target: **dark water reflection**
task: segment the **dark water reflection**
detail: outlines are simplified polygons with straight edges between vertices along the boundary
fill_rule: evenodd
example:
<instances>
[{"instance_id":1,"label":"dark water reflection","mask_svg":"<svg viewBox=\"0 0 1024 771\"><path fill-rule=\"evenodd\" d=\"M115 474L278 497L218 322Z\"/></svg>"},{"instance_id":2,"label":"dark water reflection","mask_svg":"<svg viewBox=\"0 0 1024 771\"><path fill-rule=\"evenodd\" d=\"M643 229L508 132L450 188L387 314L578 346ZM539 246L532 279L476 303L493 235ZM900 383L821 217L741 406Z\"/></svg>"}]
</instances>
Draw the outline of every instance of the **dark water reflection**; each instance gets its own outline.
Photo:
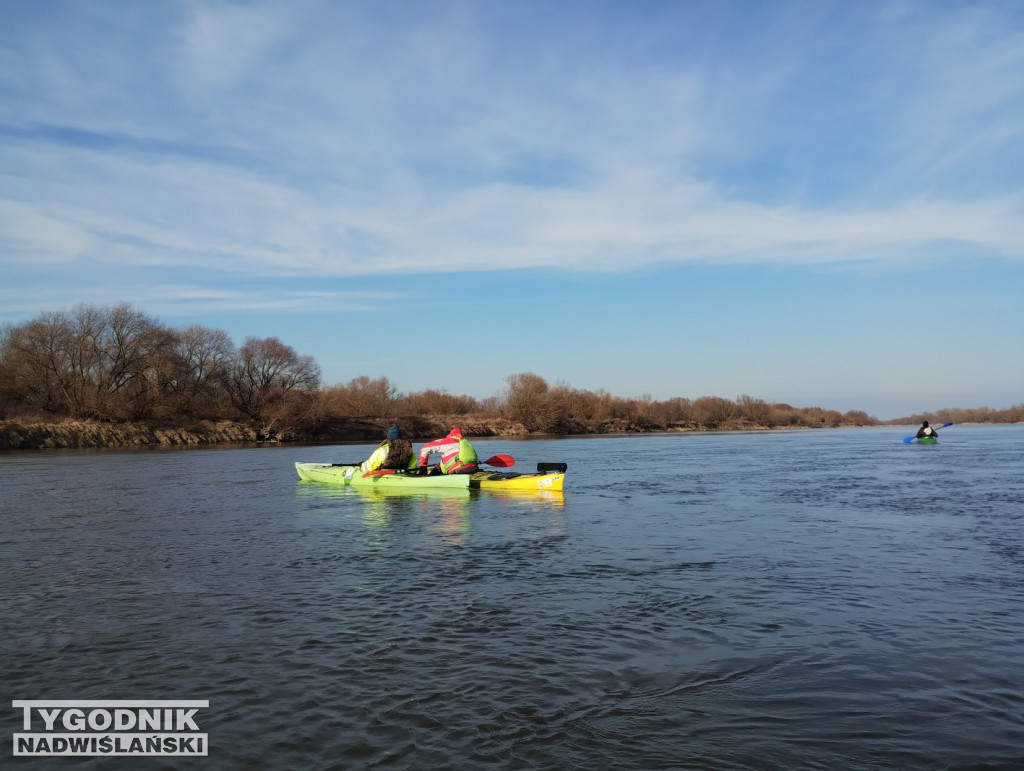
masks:
<instances>
[{"instance_id":1,"label":"dark water reflection","mask_svg":"<svg viewBox=\"0 0 1024 771\"><path fill-rule=\"evenodd\" d=\"M1024 766L1024 427L950 427L934 448L901 444L899 429L734 435L663 436L481 443L485 451L510 452L526 467L540 460L570 463L565 495L505 496L475 493L390 497L297 482L294 460L335 461L361 455L369 446L159 451L18 453L0 456L2 676L8 703L14 699L207 699L211 757L181 767L596 768L915 768ZM19 731L20 713L8 708L4 735ZM60 762L75 767L117 765L109 760Z\"/></svg>"}]
</instances>

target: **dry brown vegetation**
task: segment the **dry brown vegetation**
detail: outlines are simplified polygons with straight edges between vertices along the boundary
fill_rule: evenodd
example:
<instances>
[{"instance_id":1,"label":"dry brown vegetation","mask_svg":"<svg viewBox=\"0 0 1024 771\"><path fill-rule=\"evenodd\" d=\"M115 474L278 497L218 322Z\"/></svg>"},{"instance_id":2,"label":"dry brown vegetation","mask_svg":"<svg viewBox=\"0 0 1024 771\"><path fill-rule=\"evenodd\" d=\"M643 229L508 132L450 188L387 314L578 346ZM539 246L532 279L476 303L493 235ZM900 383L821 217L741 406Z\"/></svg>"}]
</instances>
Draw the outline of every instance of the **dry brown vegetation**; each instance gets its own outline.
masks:
<instances>
[{"instance_id":1,"label":"dry brown vegetation","mask_svg":"<svg viewBox=\"0 0 1024 771\"><path fill-rule=\"evenodd\" d=\"M1024 423L1024 402L1018 405L999 410L987 407L971 408L950 408L917 414L889 422L904 424L918 424L925 420L935 424L950 422L963 424L968 423L978 424L1011 423Z\"/></svg>"},{"instance_id":2,"label":"dry brown vegetation","mask_svg":"<svg viewBox=\"0 0 1024 771\"><path fill-rule=\"evenodd\" d=\"M60 447L317 439L374 441L390 423L399 423L415 438L435 437L456 424L474 436L762 429L877 425L880 421L859 410L847 412L769 402L744 394L733 400L717 396L655 400L648 395L627 398L555 384L532 372L510 374L500 395L484 399L433 390L401 394L386 377L359 376L347 382L322 387L320 365L276 338L250 338L237 348L225 332L196 325L174 330L127 304L105 307L82 304L68 311L46 312L24 324L6 326L0 333L0 447ZM1007 410L951 410L904 419L967 422L1021 421L1023 406Z\"/></svg>"},{"instance_id":3,"label":"dry brown vegetation","mask_svg":"<svg viewBox=\"0 0 1024 771\"><path fill-rule=\"evenodd\" d=\"M195 325L179 331L162 326L146 314L125 304L105 308L82 304L70 311L48 312L23 325L6 327L0 336L0 418L31 415L90 421L115 422L162 421L181 424L201 419L242 421L263 435L297 426L307 419L320 385L320 368L310 356L302 356L276 338L250 338L237 349L224 332Z\"/></svg>"}]
</instances>

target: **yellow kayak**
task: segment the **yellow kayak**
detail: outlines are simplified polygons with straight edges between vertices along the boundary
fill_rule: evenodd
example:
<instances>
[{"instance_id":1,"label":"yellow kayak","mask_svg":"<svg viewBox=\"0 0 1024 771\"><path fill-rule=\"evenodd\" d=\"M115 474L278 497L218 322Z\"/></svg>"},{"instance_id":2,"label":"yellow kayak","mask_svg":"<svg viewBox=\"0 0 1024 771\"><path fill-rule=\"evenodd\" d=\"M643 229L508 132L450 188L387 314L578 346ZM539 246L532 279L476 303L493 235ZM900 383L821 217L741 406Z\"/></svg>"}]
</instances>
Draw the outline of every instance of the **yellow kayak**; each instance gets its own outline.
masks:
<instances>
[{"instance_id":1,"label":"yellow kayak","mask_svg":"<svg viewBox=\"0 0 1024 771\"><path fill-rule=\"evenodd\" d=\"M531 491L562 491L567 467L566 463L538 463L538 473L527 473L480 471L471 475L470 487L488 490Z\"/></svg>"}]
</instances>

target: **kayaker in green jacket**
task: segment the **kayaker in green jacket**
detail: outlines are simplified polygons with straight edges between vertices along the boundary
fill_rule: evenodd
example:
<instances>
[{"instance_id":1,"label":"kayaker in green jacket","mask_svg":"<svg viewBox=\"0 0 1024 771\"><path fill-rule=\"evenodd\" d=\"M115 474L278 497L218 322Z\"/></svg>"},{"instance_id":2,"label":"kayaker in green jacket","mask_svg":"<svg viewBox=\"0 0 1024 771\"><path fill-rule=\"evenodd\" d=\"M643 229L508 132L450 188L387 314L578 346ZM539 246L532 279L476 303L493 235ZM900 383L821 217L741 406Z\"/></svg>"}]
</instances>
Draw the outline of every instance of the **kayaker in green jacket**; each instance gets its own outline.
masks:
<instances>
[{"instance_id":1,"label":"kayaker in green jacket","mask_svg":"<svg viewBox=\"0 0 1024 771\"><path fill-rule=\"evenodd\" d=\"M360 469L364 472L386 469L392 469L399 470L416 468L417 459L410 441L404 438L401 430L396 426L391 426L387 432L387 437L375 450L368 459L361 464Z\"/></svg>"},{"instance_id":2,"label":"kayaker in green jacket","mask_svg":"<svg viewBox=\"0 0 1024 771\"><path fill-rule=\"evenodd\" d=\"M916 434L916 438L937 438L937 431L930 426L928 421L923 421L923 424Z\"/></svg>"}]
</instances>

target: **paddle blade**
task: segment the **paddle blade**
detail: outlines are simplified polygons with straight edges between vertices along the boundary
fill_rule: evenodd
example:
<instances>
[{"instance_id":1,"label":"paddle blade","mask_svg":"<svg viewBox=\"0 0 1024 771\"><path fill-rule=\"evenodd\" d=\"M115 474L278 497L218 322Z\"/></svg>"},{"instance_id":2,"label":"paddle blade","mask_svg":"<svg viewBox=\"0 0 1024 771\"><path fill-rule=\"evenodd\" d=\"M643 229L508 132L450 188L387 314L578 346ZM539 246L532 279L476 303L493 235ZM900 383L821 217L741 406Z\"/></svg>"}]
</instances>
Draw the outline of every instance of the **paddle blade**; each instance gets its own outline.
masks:
<instances>
[{"instance_id":1,"label":"paddle blade","mask_svg":"<svg viewBox=\"0 0 1024 771\"><path fill-rule=\"evenodd\" d=\"M938 427L940 429L948 427L954 425L954 423L952 422L948 422Z\"/></svg>"},{"instance_id":2,"label":"paddle blade","mask_svg":"<svg viewBox=\"0 0 1024 771\"><path fill-rule=\"evenodd\" d=\"M910 437L906 437L901 440L905 443L909 443L913 441L917 437L915 436L908 436Z\"/></svg>"},{"instance_id":3,"label":"paddle blade","mask_svg":"<svg viewBox=\"0 0 1024 771\"><path fill-rule=\"evenodd\" d=\"M515 465L515 460L512 456L505 454L499 454L493 456L482 462L483 464L498 467L511 467Z\"/></svg>"}]
</instances>

